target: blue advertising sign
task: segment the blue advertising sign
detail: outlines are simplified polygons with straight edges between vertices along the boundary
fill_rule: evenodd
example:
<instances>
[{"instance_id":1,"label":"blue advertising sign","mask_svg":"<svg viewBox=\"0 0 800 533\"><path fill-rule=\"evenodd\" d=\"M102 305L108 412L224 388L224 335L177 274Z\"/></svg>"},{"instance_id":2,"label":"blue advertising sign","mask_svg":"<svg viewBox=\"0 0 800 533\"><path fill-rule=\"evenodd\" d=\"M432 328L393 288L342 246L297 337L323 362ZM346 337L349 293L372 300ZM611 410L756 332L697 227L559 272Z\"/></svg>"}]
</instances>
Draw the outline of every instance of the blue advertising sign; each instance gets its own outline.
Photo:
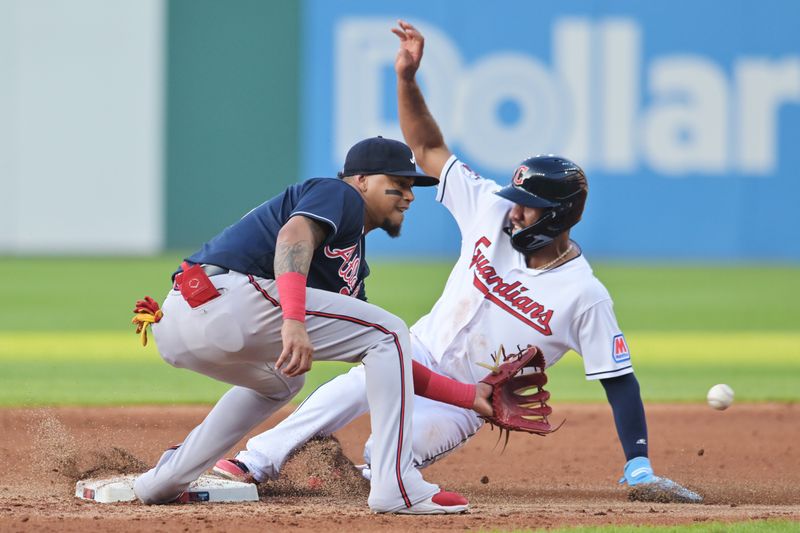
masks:
<instances>
[{"instance_id":1,"label":"blue advertising sign","mask_svg":"<svg viewBox=\"0 0 800 533\"><path fill-rule=\"evenodd\" d=\"M607 258L800 260L800 210L794 206L800 194L800 44L797 34L800 4L792 1L646 2L631 1L485 2L475 0L386 2L305 0L302 128L305 175L331 175L340 168L348 147L361 138L379 135L401 139L396 111L394 70L397 39L390 31L399 17L414 23L426 37L425 57L418 76L430 107L453 151L480 173L505 184L520 161L536 153L558 153L584 166L591 190L584 219L572 233L588 254ZM435 203L432 191L419 190L399 240L370 236L370 254L453 255L461 244L447 210Z\"/></svg>"}]
</instances>

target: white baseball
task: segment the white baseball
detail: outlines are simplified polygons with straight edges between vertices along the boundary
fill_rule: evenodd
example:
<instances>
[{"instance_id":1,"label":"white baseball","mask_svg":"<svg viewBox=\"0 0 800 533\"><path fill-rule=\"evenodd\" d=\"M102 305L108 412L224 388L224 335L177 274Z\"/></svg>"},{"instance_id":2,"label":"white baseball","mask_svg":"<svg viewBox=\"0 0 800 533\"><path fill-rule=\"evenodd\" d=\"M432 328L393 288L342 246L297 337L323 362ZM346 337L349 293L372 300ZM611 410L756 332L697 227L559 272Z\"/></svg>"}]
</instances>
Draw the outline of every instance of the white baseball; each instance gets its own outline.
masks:
<instances>
[{"instance_id":1,"label":"white baseball","mask_svg":"<svg viewBox=\"0 0 800 533\"><path fill-rule=\"evenodd\" d=\"M707 396L707 403L713 408L719 410L725 410L733 403L734 397L734 392L732 388L726 384L716 384L709 389Z\"/></svg>"}]
</instances>

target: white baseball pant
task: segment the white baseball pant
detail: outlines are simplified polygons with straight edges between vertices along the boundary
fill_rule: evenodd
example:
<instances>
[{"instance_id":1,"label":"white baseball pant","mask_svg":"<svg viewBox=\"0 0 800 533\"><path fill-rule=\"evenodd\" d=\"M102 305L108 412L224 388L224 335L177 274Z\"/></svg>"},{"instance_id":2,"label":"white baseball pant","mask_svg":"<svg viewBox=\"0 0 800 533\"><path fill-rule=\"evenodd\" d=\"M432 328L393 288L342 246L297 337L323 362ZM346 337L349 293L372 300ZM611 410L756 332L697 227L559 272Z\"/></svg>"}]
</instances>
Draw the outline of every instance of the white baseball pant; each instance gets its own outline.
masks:
<instances>
[{"instance_id":1,"label":"white baseball pant","mask_svg":"<svg viewBox=\"0 0 800 533\"><path fill-rule=\"evenodd\" d=\"M250 439L247 444L247 450L239 453L236 458L245 463L258 481L277 478L283 465L290 455L313 437L328 436L370 410L370 405L367 399L367 377L365 366L356 366L346 373L337 377L318 388L288 417L272 429ZM414 413L412 445L414 467L423 468L442 458L464 444L476 433L483 423L476 412L414 395ZM377 451L375 438L371 436L365 445L364 457L370 468L369 475L374 475L372 470ZM425 350L412 335L412 346L415 360L428 367L433 366Z\"/></svg>"},{"instance_id":2,"label":"white baseball pant","mask_svg":"<svg viewBox=\"0 0 800 533\"><path fill-rule=\"evenodd\" d=\"M194 309L190 308L178 291L170 291L162 308L164 316L152 329L162 357L173 366L190 369L235 386L222 397L203 422L192 431L178 449L166 451L155 467L138 478L134 487L137 497L145 503L165 503L173 500L249 431L279 409L301 389L305 377L286 378L273 368L282 348L280 331L282 323L275 281L234 272L210 277L222 295ZM412 461L411 424L414 403L410 340L407 327L401 319L378 307L349 296L308 288L306 325L314 350L314 361L362 361L366 376L366 396L370 409L374 440L372 448L372 481L368 504L373 511L391 512L427 499L439 491L438 486L425 482Z\"/></svg>"}]
</instances>

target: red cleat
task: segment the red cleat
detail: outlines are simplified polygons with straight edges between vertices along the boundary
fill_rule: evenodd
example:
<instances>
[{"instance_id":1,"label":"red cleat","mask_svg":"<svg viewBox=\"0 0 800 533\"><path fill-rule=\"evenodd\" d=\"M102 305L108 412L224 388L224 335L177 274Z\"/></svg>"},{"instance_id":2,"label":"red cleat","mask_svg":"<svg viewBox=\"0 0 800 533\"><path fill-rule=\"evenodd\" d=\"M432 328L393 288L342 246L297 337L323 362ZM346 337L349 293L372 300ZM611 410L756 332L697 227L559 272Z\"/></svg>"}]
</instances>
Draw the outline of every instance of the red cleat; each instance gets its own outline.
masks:
<instances>
[{"instance_id":1,"label":"red cleat","mask_svg":"<svg viewBox=\"0 0 800 533\"><path fill-rule=\"evenodd\" d=\"M258 483L245 464L236 459L220 459L214 466L212 470L213 473L223 478L244 483L251 483L256 484Z\"/></svg>"},{"instance_id":2,"label":"red cleat","mask_svg":"<svg viewBox=\"0 0 800 533\"><path fill-rule=\"evenodd\" d=\"M469 504L468 500L458 493L441 490L440 492L427 499L417 503L408 508L404 508L394 512L398 514L413 514L417 515L434 514L453 514L466 512L469 508Z\"/></svg>"}]
</instances>

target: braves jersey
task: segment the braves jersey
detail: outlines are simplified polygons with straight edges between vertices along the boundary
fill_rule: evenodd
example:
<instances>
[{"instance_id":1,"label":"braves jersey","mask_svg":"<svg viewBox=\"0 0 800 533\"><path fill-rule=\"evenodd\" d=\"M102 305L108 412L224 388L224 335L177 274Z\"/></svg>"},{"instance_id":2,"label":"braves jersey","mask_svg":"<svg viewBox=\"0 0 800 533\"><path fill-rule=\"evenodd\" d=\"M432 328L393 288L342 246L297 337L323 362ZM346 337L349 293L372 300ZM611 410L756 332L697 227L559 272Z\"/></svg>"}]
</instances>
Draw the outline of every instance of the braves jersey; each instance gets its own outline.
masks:
<instances>
[{"instance_id":1,"label":"braves jersey","mask_svg":"<svg viewBox=\"0 0 800 533\"><path fill-rule=\"evenodd\" d=\"M492 363L490 355L502 344L508 352L515 352L517 346L536 345L542 349L548 367L555 364L570 348L583 357L586 379L601 379L623 375L633 371L626 341L617 324L610 295L593 273L586 259L581 255L555 268L541 271L529 268L524 255L513 249L508 235L503 231L512 203L492 193L502 188L496 183L480 176L453 155L443 168L436 198L451 211L462 234L460 256L449 277L443 293L429 314L421 318L411 329L439 370L453 378L475 383L487 373L477 362Z\"/></svg>"},{"instance_id":2,"label":"braves jersey","mask_svg":"<svg viewBox=\"0 0 800 533\"><path fill-rule=\"evenodd\" d=\"M355 296L366 301L363 281L370 272L364 257L365 252L364 225L364 203L362 197L352 186L338 179L326 178L313 178L289 187L282 193L257 207L202 246L201 250L186 259L191 263L211 264L264 278L274 279L274 258L276 239L279 231L292 216L301 215L315 220L330 228L325 241L314 253L307 278L308 287Z\"/></svg>"}]
</instances>

